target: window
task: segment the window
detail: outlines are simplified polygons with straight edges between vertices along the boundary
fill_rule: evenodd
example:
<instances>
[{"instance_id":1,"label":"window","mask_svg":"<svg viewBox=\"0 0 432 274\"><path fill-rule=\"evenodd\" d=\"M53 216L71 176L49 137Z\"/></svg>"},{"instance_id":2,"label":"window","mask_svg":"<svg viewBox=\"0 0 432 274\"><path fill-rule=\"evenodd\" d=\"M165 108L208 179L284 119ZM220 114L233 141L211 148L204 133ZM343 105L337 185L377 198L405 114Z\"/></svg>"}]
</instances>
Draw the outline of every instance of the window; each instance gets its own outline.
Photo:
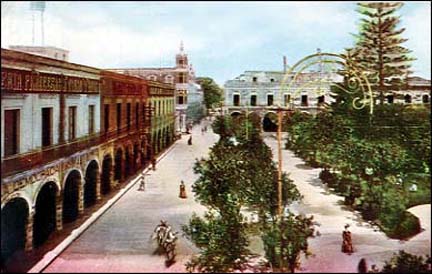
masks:
<instances>
[{"instance_id":1,"label":"window","mask_svg":"<svg viewBox=\"0 0 432 274\"><path fill-rule=\"evenodd\" d=\"M284 105L287 106L288 106L289 102L290 104L291 97L290 99L290 94L284 94Z\"/></svg>"},{"instance_id":2,"label":"window","mask_svg":"<svg viewBox=\"0 0 432 274\"><path fill-rule=\"evenodd\" d=\"M117 128L118 134L121 130L121 103L117 103Z\"/></svg>"},{"instance_id":3,"label":"window","mask_svg":"<svg viewBox=\"0 0 432 274\"><path fill-rule=\"evenodd\" d=\"M130 130L131 122L131 103L127 103L127 112L126 116L127 122L127 128L128 132Z\"/></svg>"},{"instance_id":4,"label":"window","mask_svg":"<svg viewBox=\"0 0 432 274\"><path fill-rule=\"evenodd\" d=\"M139 126L139 103L136 103L135 108L135 126L138 130Z\"/></svg>"},{"instance_id":5,"label":"window","mask_svg":"<svg viewBox=\"0 0 432 274\"><path fill-rule=\"evenodd\" d=\"M43 147L52 145L52 108L42 108L42 145Z\"/></svg>"},{"instance_id":6,"label":"window","mask_svg":"<svg viewBox=\"0 0 432 274\"><path fill-rule=\"evenodd\" d=\"M270 82L274 82L274 79L272 78L271 77Z\"/></svg>"},{"instance_id":7,"label":"window","mask_svg":"<svg viewBox=\"0 0 432 274\"><path fill-rule=\"evenodd\" d=\"M255 95L251 95L250 101L250 105L252 106L256 106L257 104L257 96Z\"/></svg>"},{"instance_id":8,"label":"window","mask_svg":"<svg viewBox=\"0 0 432 274\"><path fill-rule=\"evenodd\" d=\"M308 96L306 95L302 95L301 98L301 106L308 106Z\"/></svg>"},{"instance_id":9,"label":"window","mask_svg":"<svg viewBox=\"0 0 432 274\"><path fill-rule=\"evenodd\" d=\"M180 95L178 97L178 104L181 105L183 104L183 97L184 96Z\"/></svg>"},{"instance_id":10,"label":"window","mask_svg":"<svg viewBox=\"0 0 432 274\"><path fill-rule=\"evenodd\" d=\"M104 127L105 133L107 133L109 129L109 123L110 119L109 115L110 111L110 107L109 104L105 104L104 107Z\"/></svg>"},{"instance_id":11,"label":"window","mask_svg":"<svg viewBox=\"0 0 432 274\"><path fill-rule=\"evenodd\" d=\"M318 101L318 105L323 104L325 102L325 98L323 94L321 97L320 95L317 99Z\"/></svg>"},{"instance_id":12,"label":"window","mask_svg":"<svg viewBox=\"0 0 432 274\"><path fill-rule=\"evenodd\" d=\"M387 97L386 95L387 101L389 104L393 104L394 100L394 96L392 95L388 95Z\"/></svg>"},{"instance_id":13,"label":"window","mask_svg":"<svg viewBox=\"0 0 432 274\"><path fill-rule=\"evenodd\" d=\"M89 127L89 134L93 134L94 132L95 113L94 110L95 110L95 106L93 105L89 105L89 119L88 123Z\"/></svg>"},{"instance_id":14,"label":"window","mask_svg":"<svg viewBox=\"0 0 432 274\"><path fill-rule=\"evenodd\" d=\"M239 106L240 104L240 95L236 94L234 95L233 96L233 102L234 106Z\"/></svg>"},{"instance_id":15,"label":"window","mask_svg":"<svg viewBox=\"0 0 432 274\"><path fill-rule=\"evenodd\" d=\"M273 95L267 95L267 104L268 106L272 106L273 104Z\"/></svg>"},{"instance_id":16,"label":"window","mask_svg":"<svg viewBox=\"0 0 432 274\"><path fill-rule=\"evenodd\" d=\"M178 74L178 81L176 82L181 83L185 83L187 82L186 75L185 73L181 72L179 73Z\"/></svg>"},{"instance_id":17,"label":"window","mask_svg":"<svg viewBox=\"0 0 432 274\"><path fill-rule=\"evenodd\" d=\"M425 104L429 103L429 95L425 94L422 96L422 102Z\"/></svg>"},{"instance_id":18,"label":"window","mask_svg":"<svg viewBox=\"0 0 432 274\"><path fill-rule=\"evenodd\" d=\"M5 110L4 131L5 129L4 136L4 156L8 156L16 154L19 152L19 139L20 133L19 129L20 125L20 110Z\"/></svg>"},{"instance_id":19,"label":"window","mask_svg":"<svg viewBox=\"0 0 432 274\"><path fill-rule=\"evenodd\" d=\"M407 94L406 96L405 94L404 100L405 98L405 103L411 103L411 96Z\"/></svg>"},{"instance_id":20,"label":"window","mask_svg":"<svg viewBox=\"0 0 432 274\"><path fill-rule=\"evenodd\" d=\"M253 82L257 82L257 77L253 77L252 80Z\"/></svg>"},{"instance_id":21,"label":"window","mask_svg":"<svg viewBox=\"0 0 432 274\"><path fill-rule=\"evenodd\" d=\"M76 138L76 106L72 106L70 107L69 108L69 112L68 116L69 120L68 126L69 124L69 140L72 140Z\"/></svg>"}]
</instances>

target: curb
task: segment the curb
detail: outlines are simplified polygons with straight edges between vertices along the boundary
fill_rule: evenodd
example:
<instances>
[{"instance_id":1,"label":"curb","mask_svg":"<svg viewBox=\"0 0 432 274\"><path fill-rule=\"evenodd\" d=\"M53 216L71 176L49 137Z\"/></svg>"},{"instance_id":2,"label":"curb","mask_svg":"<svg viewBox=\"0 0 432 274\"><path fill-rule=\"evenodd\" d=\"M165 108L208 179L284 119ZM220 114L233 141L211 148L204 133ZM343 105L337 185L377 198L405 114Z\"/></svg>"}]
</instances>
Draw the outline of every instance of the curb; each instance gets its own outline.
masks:
<instances>
[{"instance_id":1,"label":"curb","mask_svg":"<svg viewBox=\"0 0 432 274\"><path fill-rule=\"evenodd\" d=\"M124 187L113 197L104 204L100 209L95 212L79 227L73 230L68 237L67 237L58 245L52 250L46 253L43 258L30 269L27 273L40 273L48 267L52 262L56 258L75 240L85 231L102 215L112 206L128 191L138 182L140 176L138 176L132 180ZM160 162L177 144L177 142L175 142L167 149L157 158L156 162ZM150 163L149 166L142 170L141 173L145 173L152 169Z\"/></svg>"}]
</instances>

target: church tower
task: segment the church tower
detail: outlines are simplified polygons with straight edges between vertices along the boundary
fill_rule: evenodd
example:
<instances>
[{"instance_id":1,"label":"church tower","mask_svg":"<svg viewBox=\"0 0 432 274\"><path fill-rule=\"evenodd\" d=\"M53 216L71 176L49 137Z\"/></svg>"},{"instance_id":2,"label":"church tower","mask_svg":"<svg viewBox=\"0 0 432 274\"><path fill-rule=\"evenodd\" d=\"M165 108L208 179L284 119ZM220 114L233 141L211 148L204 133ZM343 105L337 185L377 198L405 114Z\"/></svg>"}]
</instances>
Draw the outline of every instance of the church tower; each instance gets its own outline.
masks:
<instances>
[{"instance_id":1,"label":"church tower","mask_svg":"<svg viewBox=\"0 0 432 274\"><path fill-rule=\"evenodd\" d=\"M186 68L188 65L188 59L187 54L184 53L184 50L183 41L181 41L180 47L180 51L177 55L176 53L176 67L179 68Z\"/></svg>"}]
</instances>

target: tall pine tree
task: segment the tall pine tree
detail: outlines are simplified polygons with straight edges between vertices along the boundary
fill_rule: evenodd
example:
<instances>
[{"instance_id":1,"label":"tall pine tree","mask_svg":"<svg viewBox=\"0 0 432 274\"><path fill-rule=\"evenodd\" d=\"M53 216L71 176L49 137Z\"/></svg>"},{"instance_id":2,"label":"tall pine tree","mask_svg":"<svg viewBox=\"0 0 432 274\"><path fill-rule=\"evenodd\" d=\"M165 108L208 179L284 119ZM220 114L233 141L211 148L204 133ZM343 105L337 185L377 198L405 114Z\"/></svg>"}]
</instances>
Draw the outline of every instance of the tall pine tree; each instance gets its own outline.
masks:
<instances>
[{"instance_id":1,"label":"tall pine tree","mask_svg":"<svg viewBox=\"0 0 432 274\"><path fill-rule=\"evenodd\" d=\"M411 73L410 68L410 61L416 60L408 55L411 51L400 45L408 40L400 37L405 28L396 28L400 21L399 17L394 14L403 4L399 2L371 2L369 3L358 3L358 7L357 11L365 17L361 19L360 32L357 36L356 48L360 51L359 62L363 69L367 71L374 91L377 93L381 105L384 101L384 95L386 91L399 90L406 87L408 75Z\"/></svg>"}]
</instances>

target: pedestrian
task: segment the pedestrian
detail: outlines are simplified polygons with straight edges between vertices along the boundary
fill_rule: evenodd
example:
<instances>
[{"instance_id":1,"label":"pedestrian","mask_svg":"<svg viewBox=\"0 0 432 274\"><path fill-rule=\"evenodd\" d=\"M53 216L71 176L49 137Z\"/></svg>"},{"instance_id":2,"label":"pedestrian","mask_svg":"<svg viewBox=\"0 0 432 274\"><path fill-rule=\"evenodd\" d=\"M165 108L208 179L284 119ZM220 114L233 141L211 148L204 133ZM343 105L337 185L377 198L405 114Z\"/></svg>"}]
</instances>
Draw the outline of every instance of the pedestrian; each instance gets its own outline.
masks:
<instances>
[{"instance_id":1,"label":"pedestrian","mask_svg":"<svg viewBox=\"0 0 432 274\"><path fill-rule=\"evenodd\" d=\"M185 185L183 180L181 180L180 189L179 197L183 199L186 199L187 197Z\"/></svg>"},{"instance_id":2,"label":"pedestrian","mask_svg":"<svg viewBox=\"0 0 432 274\"><path fill-rule=\"evenodd\" d=\"M188 140L188 145L192 145L192 134Z\"/></svg>"},{"instance_id":3,"label":"pedestrian","mask_svg":"<svg viewBox=\"0 0 432 274\"><path fill-rule=\"evenodd\" d=\"M348 253L350 256L352 252L353 254L353 250L351 233L348 229L349 225L350 224L345 225L345 229L342 234L343 241L342 244L342 252L347 253Z\"/></svg>"},{"instance_id":4,"label":"pedestrian","mask_svg":"<svg viewBox=\"0 0 432 274\"><path fill-rule=\"evenodd\" d=\"M141 174L140 183L139 189L137 190L141 191L145 191L145 180L144 176L145 178L144 174Z\"/></svg>"},{"instance_id":5,"label":"pedestrian","mask_svg":"<svg viewBox=\"0 0 432 274\"><path fill-rule=\"evenodd\" d=\"M368 269L366 260L367 259L363 258L359 261L358 268L358 273L368 273Z\"/></svg>"}]
</instances>

